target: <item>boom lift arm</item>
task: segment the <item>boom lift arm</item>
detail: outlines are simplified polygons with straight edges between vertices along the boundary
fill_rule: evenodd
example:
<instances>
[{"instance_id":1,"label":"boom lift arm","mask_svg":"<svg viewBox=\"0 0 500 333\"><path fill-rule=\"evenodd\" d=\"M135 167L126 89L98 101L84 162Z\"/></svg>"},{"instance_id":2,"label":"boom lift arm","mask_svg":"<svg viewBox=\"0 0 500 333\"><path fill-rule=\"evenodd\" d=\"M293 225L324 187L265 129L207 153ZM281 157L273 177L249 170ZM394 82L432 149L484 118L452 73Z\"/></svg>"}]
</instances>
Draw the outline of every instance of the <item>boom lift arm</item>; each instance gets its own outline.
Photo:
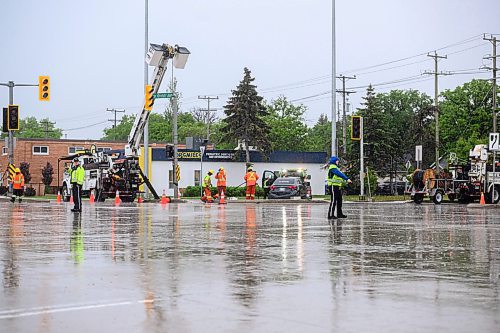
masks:
<instances>
[{"instance_id":1,"label":"boom lift arm","mask_svg":"<svg viewBox=\"0 0 500 333\"><path fill-rule=\"evenodd\" d=\"M188 49L177 45L173 46L166 44L159 45L157 44L150 44L150 48L146 56L146 62L151 66L155 67L153 75L152 88L152 93L157 94L164 76L167 70L167 64L169 59L173 59L173 64L175 68L184 68L188 57L190 53ZM145 126L149 117L150 111L146 110L146 105L147 101L145 101L144 106L140 114L136 117L128 137L128 143L125 147L125 155L129 157L135 157L139 156L139 148L142 135L143 135Z\"/></svg>"}]
</instances>

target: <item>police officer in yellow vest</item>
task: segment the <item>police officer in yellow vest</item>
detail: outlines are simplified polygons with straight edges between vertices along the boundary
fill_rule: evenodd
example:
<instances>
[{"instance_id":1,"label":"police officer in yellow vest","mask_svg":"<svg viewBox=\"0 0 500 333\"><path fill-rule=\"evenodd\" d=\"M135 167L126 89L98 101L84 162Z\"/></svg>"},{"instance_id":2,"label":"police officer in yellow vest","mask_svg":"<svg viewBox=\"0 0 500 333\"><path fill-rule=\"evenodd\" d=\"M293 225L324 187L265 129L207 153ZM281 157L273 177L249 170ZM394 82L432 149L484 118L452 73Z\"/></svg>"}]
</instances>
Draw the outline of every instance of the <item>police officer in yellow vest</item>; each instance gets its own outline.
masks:
<instances>
[{"instance_id":1,"label":"police officer in yellow vest","mask_svg":"<svg viewBox=\"0 0 500 333\"><path fill-rule=\"evenodd\" d=\"M348 217L342 213L342 187L347 183L352 183L352 181L343 173L339 170L338 166L339 160L336 156L332 156L329 161L328 176L327 180L328 186L330 190L331 198L328 215L328 220ZM337 207L337 214L335 217L335 210Z\"/></svg>"},{"instance_id":2,"label":"police officer in yellow vest","mask_svg":"<svg viewBox=\"0 0 500 333\"><path fill-rule=\"evenodd\" d=\"M74 208L70 211L75 212L81 212L82 203L81 198L82 188L84 181L85 172L83 167L81 166L78 158L73 158L73 165L71 169L71 175L70 180L72 188L72 192L74 203Z\"/></svg>"}]
</instances>

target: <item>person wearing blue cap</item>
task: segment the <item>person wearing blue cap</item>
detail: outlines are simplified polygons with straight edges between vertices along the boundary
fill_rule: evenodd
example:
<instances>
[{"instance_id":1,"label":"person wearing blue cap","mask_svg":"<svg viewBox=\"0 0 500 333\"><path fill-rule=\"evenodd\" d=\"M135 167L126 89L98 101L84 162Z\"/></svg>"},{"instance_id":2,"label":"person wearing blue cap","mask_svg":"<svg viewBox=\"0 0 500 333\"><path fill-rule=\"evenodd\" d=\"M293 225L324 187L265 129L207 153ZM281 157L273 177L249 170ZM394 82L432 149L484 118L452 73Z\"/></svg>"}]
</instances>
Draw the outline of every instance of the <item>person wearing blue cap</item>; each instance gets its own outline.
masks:
<instances>
[{"instance_id":1,"label":"person wearing blue cap","mask_svg":"<svg viewBox=\"0 0 500 333\"><path fill-rule=\"evenodd\" d=\"M342 187L347 183L353 183L345 174L341 172L338 166L339 160L336 156L332 156L329 162L327 183L330 190L331 200L328 213L328 220L348 217L342 213ZM337 209L337 214L335 217L335 209Z\"/></svg>"}]
</instances>

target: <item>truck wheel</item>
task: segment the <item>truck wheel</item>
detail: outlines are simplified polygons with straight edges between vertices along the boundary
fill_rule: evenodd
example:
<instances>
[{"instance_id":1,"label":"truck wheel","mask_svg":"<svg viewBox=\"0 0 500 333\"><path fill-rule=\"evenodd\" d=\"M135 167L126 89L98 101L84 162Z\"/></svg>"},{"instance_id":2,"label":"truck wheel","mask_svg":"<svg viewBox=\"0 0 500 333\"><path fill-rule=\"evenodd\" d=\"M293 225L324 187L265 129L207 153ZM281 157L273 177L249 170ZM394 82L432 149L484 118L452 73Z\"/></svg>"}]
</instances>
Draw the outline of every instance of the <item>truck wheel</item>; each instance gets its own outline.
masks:
<instances>
[{"instance_id":1,"label":"truck wheel","mask_svg":"<svg viewBox=\"0 0 500 333\"><path fill-rule=\"evenodd\" d=\"M424 196L423 194L415 194L413 198L414 202L417 204L421 204L423 202Z\"/></svg>"},{"instance_id":2,"label":"truck wheel","mask_svg":"<svg viewBox=\"0 0 500 333\"><path fill-rule=\"evenodd\" d=\"M438 190L432 198L434 203L437 204L441 204L443 200L444 196L444 193L442 191Z\"/></svg>"},{"instance_id":3,"label":"truck wheel","mask_svg":"<svg viewBox=\"0 0 500 333\"><path fill-rule=\"evenodd\" d=\"M69 202L71 194L70 195L69 190L66 184L64 184L62 188L62 200L65 202Z\"/></svg>"}]
</instances>

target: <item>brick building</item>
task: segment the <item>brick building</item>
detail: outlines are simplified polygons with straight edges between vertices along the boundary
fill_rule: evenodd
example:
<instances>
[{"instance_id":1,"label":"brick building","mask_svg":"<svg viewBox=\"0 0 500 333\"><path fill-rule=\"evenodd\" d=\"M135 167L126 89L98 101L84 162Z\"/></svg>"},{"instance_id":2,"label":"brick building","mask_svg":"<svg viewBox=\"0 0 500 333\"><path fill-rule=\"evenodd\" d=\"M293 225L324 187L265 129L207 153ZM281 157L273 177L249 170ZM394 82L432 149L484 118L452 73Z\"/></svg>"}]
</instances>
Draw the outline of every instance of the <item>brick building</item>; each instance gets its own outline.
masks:
<instances>
[{"instance_id":1,"label":"brick building","mask_svg":"<svg viewBox=\"0 0 500 333\"><path fill-rule=\"evenodd\" d=\"M79 150L88 149L95 144L98 151L107 150L124 149L126 142L122 141L79 140L63 139L33 139L17 138L14 153L14 163L18 168L22 162L26 162L30 164L31 184L36 185L42 183L42 170L49 161L54 169L54 180L52 185L57 185L57 179L61 179L64 169L63 165L60 165L59 175L57 175L58 161L59 157L67 156L73 154ZM8 163L8 149L3 142L1 144L0 169L2 173L7 169ZM150 147L164 147L164 144L150 143Z\"/></svg>"}]
</instances>

